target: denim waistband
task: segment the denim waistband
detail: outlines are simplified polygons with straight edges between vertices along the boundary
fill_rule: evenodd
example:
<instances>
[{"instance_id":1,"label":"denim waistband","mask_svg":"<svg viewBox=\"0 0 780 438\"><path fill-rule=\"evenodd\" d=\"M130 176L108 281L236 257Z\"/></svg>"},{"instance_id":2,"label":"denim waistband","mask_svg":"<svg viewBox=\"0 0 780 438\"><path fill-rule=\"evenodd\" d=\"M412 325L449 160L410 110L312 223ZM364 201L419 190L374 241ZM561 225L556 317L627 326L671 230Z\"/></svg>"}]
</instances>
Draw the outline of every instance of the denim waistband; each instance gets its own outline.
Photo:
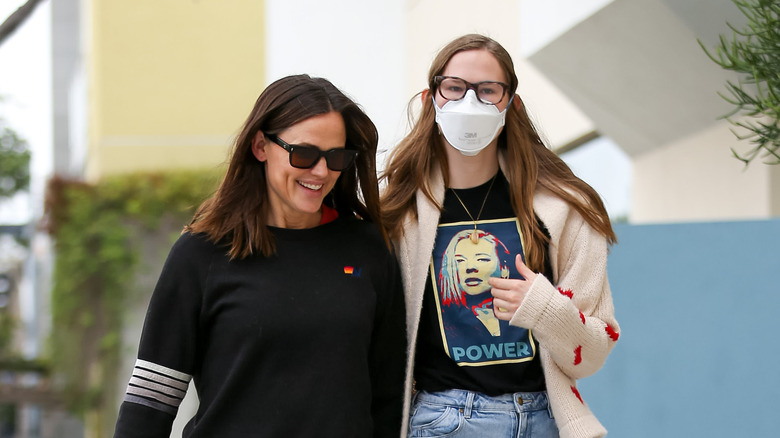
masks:
<instances>
[{"instance_id":1,"label":"denim waistband","mask_svg":"<svg viewBox=\"0 0 780 438\"><path fill-rule=\"evenodd\" d=\"M546 391L536 392L525 392L509 393L496 396L489 396L475 392L457 389L430 393L425 391L418 392L415 397L416 401L433 404L457 407L467 411L478 410L515 411L519 412L541 410L549 410L548 397Z\"/></svg>"}]
</instances>

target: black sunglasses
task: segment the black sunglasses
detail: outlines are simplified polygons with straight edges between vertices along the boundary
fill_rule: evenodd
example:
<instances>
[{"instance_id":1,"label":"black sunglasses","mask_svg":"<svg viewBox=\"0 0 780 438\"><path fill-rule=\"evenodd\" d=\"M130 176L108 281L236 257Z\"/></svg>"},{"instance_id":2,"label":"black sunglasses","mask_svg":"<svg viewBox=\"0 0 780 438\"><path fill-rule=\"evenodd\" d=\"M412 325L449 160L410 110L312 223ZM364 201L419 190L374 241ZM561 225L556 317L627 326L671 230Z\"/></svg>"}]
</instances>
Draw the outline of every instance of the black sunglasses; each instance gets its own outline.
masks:
<instances>
[{"instance_id":1,"label":"black sunglasses","mask_svg":"<svg viewBox=\"0 0 780 438\"><path fill-rule=\"evenodd\" d=\"M321 157L325 158L327 167L331 170L336 171L342 171L348 169L352 164L357 156L358 151L341 148L335 148L325 151L321 150L315 146L297 145L289 144L278 137L274 135L268 135L269 139L289 152L289 161L291 166L302 169L309 169L315 166L319 161Z\"/></svg>"}]
</instances>

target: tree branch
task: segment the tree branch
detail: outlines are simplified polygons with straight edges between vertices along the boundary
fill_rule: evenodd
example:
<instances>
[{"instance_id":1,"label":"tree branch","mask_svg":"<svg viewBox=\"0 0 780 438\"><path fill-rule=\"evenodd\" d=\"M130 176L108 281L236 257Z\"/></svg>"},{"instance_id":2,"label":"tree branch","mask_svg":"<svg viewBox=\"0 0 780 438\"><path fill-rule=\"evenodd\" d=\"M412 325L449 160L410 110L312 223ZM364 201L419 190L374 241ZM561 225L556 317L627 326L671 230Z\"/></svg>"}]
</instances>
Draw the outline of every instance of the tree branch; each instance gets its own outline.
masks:
<instances>
[{"instance_id":1,"label":"tree branch","mask_svg":"<svg viewBox=\"0 0 780 438\"><path fill-rule=\"evenodd\" d=\"M27 20L34 10L35 8L42 0L27 0L25 4L21 6L4 21L0 26L0 45L22 24Z\"/></svg>"}]
</instances>

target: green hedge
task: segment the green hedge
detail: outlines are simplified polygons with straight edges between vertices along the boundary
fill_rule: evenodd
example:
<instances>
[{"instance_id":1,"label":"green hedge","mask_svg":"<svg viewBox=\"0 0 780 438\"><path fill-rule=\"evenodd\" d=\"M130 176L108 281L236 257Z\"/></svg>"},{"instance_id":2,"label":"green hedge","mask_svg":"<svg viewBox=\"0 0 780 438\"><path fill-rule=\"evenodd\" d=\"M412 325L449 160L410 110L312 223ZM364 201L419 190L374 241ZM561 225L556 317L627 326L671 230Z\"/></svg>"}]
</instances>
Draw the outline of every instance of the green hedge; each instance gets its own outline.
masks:
<instances>
[{"instance_id":1,"label":"green hedge","mask_svg":"<svg viewBox=\"0 0 780 438\"><path fill-rule=\"evenodd\" d=\"M54 177L49 181L46 203L46 225L53 239L55 257L51 295L52 321L50 356L53 371L62 385L68 409L77 414L96 413L111 408L118 377L116 372L120 359L123 310L133 289L139 261L139 233L153 232L165 218L183 226L189 221L196 207L216 189L221 173L214 171L190 171L172 173L134 174L111 177L94 184Z\"/></svg>"}]
</instances>

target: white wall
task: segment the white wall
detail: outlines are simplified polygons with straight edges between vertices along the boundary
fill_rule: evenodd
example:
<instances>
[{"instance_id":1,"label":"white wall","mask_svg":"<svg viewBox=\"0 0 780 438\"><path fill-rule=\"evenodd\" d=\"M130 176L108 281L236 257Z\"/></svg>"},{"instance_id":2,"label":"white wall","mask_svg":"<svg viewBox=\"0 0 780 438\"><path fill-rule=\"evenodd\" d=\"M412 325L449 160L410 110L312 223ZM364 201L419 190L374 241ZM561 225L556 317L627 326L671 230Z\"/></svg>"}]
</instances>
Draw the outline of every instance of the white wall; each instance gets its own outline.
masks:
<instances>
[{"instance_id":1,"label":"white wall","mask_svg":"<svg viewBox=\"0 0 780 438\"><path fill-rule=\"evenodd\" d=\"M553 147L565 144L593 130L595 126L581 112L531 65L525 61L521 48L524 36L520 22L522 2L514 0L493 0L489 5L498 14L475 13L476 3L472 0L383 0L368 2L357 0L346 0L335 4L313 0L270 0L266 2L267 82L289 74L306 73L327 78L362 105L380 131L380 150L388 150L395 146L409 128L408 105L415 95L426 87L427 70L438 50L455 37L472 32L485 34L499 41L512 55L520 81L519 92L539 128ZM573 6L561 3L556 6L570 11L569 16L579 20L607 0L589 0L586 5ZM384 155L379 155L379 165L383 163Z\"/></svg>"},{"instance_id":2,"label":"white wall","mask_svg":"<svg viewBox=\"0 0 780 438\"><path fill-rule=\"evenodd\" d=\"M303 73L326 78L361 105L377 126L380 134L379 150L393 146L402 135L400 123L404 117L404 106L408 98L403 81L406 68L403 43L405 30L403 24L404 2L388 0L376 1L348 0L336 2L326 2L315 0L267 0L266 5L267 77L268 83L286 75Z\"/></svg>"},{"instance_id":3,"label":"white wall","mask_svg":"<svg viewBox=\"0 0 780 438\"><path fill-rule=\"evenodd\" d=\"M585 19L601 8L614 0L520 0L521 15L519 24L522 34L522 52L525 57L530 56L545 45L567 31L573 26Z\"/></svg>"}]
</instances>

